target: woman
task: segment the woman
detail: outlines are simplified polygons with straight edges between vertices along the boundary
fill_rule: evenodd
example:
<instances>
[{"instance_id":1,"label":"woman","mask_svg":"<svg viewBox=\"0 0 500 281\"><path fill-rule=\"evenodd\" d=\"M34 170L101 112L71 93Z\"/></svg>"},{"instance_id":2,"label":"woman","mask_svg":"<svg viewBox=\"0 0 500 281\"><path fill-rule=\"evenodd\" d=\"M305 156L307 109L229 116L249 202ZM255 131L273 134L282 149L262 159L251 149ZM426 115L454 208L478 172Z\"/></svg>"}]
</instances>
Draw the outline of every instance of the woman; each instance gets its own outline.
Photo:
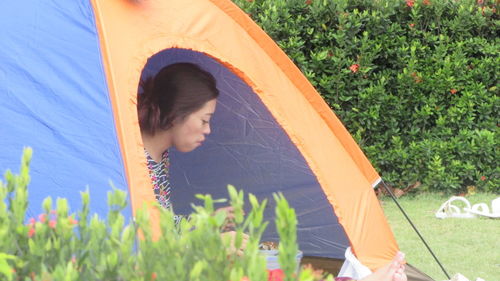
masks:
<instances>
[{"instance_id":1,"label":"woman","mask_svg":"<svg viewBox=\"0 0 500 281\"><path fill-rule=\"evenodd\" d=\"M173 147L182 152L189 152L201 145L210 131L210 120L215 110L216 100L219 94L214 77L196 65L188 63L178 63L163 67L155 77L146 80L141 84L143 92L138 95L138 108L139 122L151 179L153 183L154 192L157 200L165 208L171 208L170 197L171 188L168 171L169 165L168 149Z\"/></svg>"},{"instance_id":2,"label":"woman","mask_svg":"<svg viewBox=\"0 0 500 281\"><path fill-rule=\"evenodd\" d=\"M190 152L202 144L210 132L210 121L216 106L216 99L219 93L216 87L216 82L213 76L196 65L189 63L176 63L163 68L153 77L141 82L143 92L138 95L138 110L139 122L148 168L154 191L155 196L160 205L165 208L172 208L170 199L171 187L169 179L169 162L168 149L173 147L182 152ZM226 212L228 220L226 229L231 228L234 215L232 206L216 210ZM222 233L230 239L234 239L235 231L230 231ZM245 234L242 247L244 247L248 238ZM239 254L243 249L235 249Z\"/></svg>"}]
</instances>

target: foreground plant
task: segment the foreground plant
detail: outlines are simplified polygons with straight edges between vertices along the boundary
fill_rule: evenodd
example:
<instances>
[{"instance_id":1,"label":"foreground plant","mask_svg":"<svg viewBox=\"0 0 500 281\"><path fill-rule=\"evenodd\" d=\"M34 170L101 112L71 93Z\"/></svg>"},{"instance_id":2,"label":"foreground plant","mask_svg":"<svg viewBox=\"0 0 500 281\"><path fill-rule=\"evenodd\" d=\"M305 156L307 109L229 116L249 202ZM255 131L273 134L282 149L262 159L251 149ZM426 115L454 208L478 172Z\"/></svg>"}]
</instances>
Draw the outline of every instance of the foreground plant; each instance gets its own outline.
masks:
<instances>
[{"instance_id":1,"label":"foreground plant","mask_svg":"<svg viewBox=\"0 0 500 281\"><path fill-rule=\"evenodd\" d=\"M226 220L226 212L214 212L214 203L226 201L223 199L215 200L209 195L197 195L204 205L193 205L194 211L189 220L183 218L177 224L173 212L161 208L161 238L153 240L147 211L139 210L134 222L127 222L122 212L127 206L127 197L125 192L115 189L107 194L109 210L106 218L101 218L96 214L90 215L90 196L88 192L81 192L82 206L78 213L70 214L67 199L58 198L54 207L52 197L47 197L43 203L43 213L34 218L26 218L28 203L29 165L32 153L31 149L25 149L19 176L9 171L5 172L5 182L0 181L0 275L3 280L128 280L238 280L318 280L322 277L309 268L303 270L297 275L295 255L298 249L296 241L296 219L294 210L290 208L282 194L275 195L278 232L280 236L280 270L267 271L265 258L259 253L260 239L268 223L262 220L267 200L260 202L251 193L247 197L252 209L245 217L243 211L245 203L243 191L239 191L228 185L229 203L234 209L235 241L227 241L221 233ZM250 235L243 255L239 255L230 248L241 248L244 233Z\"/></svg>"}]
</instances>

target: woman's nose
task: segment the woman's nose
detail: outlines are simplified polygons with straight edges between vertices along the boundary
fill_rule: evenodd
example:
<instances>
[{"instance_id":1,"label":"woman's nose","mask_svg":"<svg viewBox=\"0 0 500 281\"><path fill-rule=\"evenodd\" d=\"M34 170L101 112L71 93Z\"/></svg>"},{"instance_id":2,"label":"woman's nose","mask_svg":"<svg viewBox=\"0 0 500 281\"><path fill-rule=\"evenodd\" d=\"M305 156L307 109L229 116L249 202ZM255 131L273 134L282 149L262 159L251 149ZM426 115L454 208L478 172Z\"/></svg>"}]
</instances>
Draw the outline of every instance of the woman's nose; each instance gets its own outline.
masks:
<instances>
[{"instance_id":1,"label":"woman's nose","mask_svg":"<svg viewBox=\"0 0 500 281\"><path fill-rule=\"evenodd\" d=\"M211 132L210 124L207 124L205 127L204 132L202 132L206 135L209 135Z\"/></svg>"}]
</instances>

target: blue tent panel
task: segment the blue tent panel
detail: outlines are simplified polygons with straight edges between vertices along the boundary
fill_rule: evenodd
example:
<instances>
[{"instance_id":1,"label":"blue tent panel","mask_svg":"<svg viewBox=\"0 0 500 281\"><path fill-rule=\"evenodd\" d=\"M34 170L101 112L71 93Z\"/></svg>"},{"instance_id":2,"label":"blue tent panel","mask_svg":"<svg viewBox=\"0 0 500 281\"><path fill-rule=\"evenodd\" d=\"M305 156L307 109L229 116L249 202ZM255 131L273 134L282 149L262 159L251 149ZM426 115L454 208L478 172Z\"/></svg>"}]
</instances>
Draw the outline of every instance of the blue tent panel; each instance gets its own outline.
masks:
<instances>
[{"instance_id":1,"label":"blue tent panel","mask_svg":"<svg viewBox=\"0 0 500 281\"><path fill-rule=\"evenodd\" d=\"M29 187L30 216L35 216L41 212L41 202L47 196L67 198L74 211L80 207L80 192L89 187L92 211L103 215L107 213L106 192L110 190L110 181L118 188L127 190L121 156L115 130L112 111L100 54L98 37L92 8L89 1L29 1L30 9L25 9L27 1L3 1L0 5L0 100L0 171L11 169L17 172L23 147L30 146L34 151L31 169L31 183Z\"/></svg>"}]
</instances>

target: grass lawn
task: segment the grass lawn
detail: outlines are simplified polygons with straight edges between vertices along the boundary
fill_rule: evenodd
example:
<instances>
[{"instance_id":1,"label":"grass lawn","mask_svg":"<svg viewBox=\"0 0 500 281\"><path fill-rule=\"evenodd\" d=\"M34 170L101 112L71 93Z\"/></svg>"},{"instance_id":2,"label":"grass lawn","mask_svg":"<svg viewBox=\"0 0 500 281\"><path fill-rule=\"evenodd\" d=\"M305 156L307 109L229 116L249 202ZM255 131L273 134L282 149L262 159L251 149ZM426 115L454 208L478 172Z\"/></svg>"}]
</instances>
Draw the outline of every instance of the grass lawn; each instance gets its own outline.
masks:
<instances>
[{"instance_id":1,"label":"grass lawn","mask_svg":"<svg viewBox=\"0 0 500 281\"><path fill-rule=\"evenodd\" d=\"M460 273L472 281L479 277L487 281L500 281L500 219L488 219L484 218L468 219L453 218L443 219L437 219L434 215L438 208L450 197L437 194L423 194L415 196L404 196L397 200L415 225L443 266L451 277L456 273ZM402 251L406 253L408 262L426 273L437 281L446 280L446 277L425 246L397 206L389 197L385 197L382 201L383 208ZM491 200L499 196L498 194L487 194L483 193L471 195L466 197L471 204L485 202L491 209ZM457 202L456 206L463 206Z\"/></svg>"}]
</instances>

